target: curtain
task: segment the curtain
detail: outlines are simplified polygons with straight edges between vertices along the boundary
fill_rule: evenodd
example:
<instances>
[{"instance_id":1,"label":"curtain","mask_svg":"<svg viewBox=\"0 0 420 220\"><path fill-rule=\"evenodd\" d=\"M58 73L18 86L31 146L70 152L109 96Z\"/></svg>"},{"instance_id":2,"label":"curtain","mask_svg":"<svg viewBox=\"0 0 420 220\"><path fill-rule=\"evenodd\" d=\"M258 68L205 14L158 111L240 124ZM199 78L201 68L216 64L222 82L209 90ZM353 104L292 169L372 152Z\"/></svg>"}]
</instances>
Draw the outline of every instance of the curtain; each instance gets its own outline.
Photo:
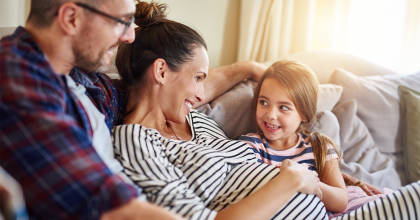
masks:
<instances>
[{"instance_id":1,"label":"curtain","mask_svg":"<svg viewBox=\"0 0 420 220\"><path fill-rule=\"evenodd\" d=\"M254 60L260 62L271 61L298 52L325 50L351 53L368 59L390 68L408 72L415 70L420 70L420 0L415 0L241 0L239 41L238 52L238 60ZM388 22L387 18L393 23L394 27ZM390 33L399 37L392 37Z\"/></svg>"}]
</instances>

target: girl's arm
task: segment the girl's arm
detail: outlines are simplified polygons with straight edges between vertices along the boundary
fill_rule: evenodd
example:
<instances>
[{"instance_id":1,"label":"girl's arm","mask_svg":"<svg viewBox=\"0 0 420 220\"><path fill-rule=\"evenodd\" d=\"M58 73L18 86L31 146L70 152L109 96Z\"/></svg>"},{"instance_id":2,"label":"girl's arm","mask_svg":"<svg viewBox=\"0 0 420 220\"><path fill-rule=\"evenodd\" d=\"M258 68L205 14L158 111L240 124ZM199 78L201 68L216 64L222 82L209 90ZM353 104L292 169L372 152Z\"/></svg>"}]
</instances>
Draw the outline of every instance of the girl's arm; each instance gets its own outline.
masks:
<instances>
[{"instance_id":1,"label":"girl's arm","mask_svg":"<svg viewBox=\"0 0 420 220\"><path fill-rule=\"evenodd\" d=\"M325 166L323 172L323 176L319 179L321 180L320 187L323 194L322 202L324 203L326 208L328 211L340 213L344 211L348 204L348 196L345 183L341 172L339 168L338 159L331 159L325 163Z\"/></svg>"},{"instance_id":2,"label":"girl's arm","mask_svg":"<svg viewBox=\"0 0 420 220\"><path fill-rule=\"evenodd\" d=\"M224 219L234 220L237 219L243 220L248 219L269 219L297 192L300 192L308 194L314 194L321 198L322 198L322 192L320 191L316 172L308 170L307 166L299 164L290 160L286 160L282 162L281 172L269 182L255 192L237 203L231 205L219 212L216 217L215 220Z\"/></svg>"}]
</instances>

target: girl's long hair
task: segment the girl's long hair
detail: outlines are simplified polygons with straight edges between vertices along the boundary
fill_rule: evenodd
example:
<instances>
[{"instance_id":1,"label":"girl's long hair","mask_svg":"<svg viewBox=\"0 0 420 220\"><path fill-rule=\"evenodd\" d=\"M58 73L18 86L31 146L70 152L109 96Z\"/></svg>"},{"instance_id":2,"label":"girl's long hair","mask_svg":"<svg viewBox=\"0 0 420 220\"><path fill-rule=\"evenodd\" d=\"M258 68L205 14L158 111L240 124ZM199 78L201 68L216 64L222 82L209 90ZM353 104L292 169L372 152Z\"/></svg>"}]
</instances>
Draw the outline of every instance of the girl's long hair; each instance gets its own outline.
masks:
<instances>
[{"instance_id":1,"label":"girl's long hair","mask_svg":"<svg viewBox=\"0 0 420 220\"><path fill-rule=\"evenodd\" d=\"M254 121L258 134L264 137L263 133L260 128L259 128L255 118L261 86L264 80L268 78L275 79L284 86L285 89L301 117L307 119L307 123L302 121L296 132L298 133L302 133L310 137L311 144L315 159L316 169L319 177L322 177L327 155L335 153L339 156L338 160L340 161L342 157L342 152L340 147L335 144L333 140L326 135L320 132L311 132L307 127L309 123L315 119L318 94L318 86L319 84L315 74L313 72L309 67L295 60L281 60L271 65L265 72L259 81L255 89L252 104L252 109L254 117ZM336 152L329 152L329 148L330 148Z\"/></svg>"}]
</instances>

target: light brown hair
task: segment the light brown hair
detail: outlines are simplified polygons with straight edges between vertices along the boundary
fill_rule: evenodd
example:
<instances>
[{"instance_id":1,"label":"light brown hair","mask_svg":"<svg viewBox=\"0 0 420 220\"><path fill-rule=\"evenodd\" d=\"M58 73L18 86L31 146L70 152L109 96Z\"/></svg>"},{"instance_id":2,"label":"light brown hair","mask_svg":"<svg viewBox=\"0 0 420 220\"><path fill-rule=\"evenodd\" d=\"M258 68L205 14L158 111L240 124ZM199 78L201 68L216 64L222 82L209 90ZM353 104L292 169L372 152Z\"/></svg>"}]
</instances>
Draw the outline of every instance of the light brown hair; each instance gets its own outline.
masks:
<instances>
[{"instance_id":1,"label":"light brown hair","mask_svg":"<svg viewBox=\"0 0 420 220\"><path fill-rule=\"evenodd\" d=\"M306 122L302 121L296 132L298 133L302 133L310 137L313 151L315 159L316 169L319 176L322 176L326 158L328 151L328 147L331 145L341 161L342 154L341 148L335 144L333 140L324 134L319 132L312 132L307 129L308 124L315 119L318 94L318 86L319 84L316 76L310 68L302 63L294 60L281 60L273 64L266 70L256 86L252 103L252 108L256 129L263 138L263 134L256 121L256 113L261 86L265 79L269 78L274 79L283 85L289 97L295 105L298 112L302 118L307 118Z\"/></svg>"}]
</instances>

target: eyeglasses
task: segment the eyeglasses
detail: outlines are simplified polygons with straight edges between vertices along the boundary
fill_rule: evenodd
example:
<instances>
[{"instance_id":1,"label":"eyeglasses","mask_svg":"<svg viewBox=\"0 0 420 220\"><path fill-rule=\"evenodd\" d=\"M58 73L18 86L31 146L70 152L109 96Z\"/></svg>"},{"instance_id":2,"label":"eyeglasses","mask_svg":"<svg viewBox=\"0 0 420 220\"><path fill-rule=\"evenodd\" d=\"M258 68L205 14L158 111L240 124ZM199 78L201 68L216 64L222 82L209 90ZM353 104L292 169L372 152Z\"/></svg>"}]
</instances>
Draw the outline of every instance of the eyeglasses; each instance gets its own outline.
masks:
<instances>
[{"instance_id":1,"label":"eyeglasses","mask_svg":"<svg viewBox=\"0 0 420 220\"><path fill-rule=\"evenodd\" d=\"M135 19L132 15L128 21L125 21L110 15L100 11L86 4L82 3L80 3L76 2L75 4L81 7L90 11L106 17L111 19L124 25L125 25L124 29L122 33L122 36L124 36Z\"/></svg>"}]
</instances>

